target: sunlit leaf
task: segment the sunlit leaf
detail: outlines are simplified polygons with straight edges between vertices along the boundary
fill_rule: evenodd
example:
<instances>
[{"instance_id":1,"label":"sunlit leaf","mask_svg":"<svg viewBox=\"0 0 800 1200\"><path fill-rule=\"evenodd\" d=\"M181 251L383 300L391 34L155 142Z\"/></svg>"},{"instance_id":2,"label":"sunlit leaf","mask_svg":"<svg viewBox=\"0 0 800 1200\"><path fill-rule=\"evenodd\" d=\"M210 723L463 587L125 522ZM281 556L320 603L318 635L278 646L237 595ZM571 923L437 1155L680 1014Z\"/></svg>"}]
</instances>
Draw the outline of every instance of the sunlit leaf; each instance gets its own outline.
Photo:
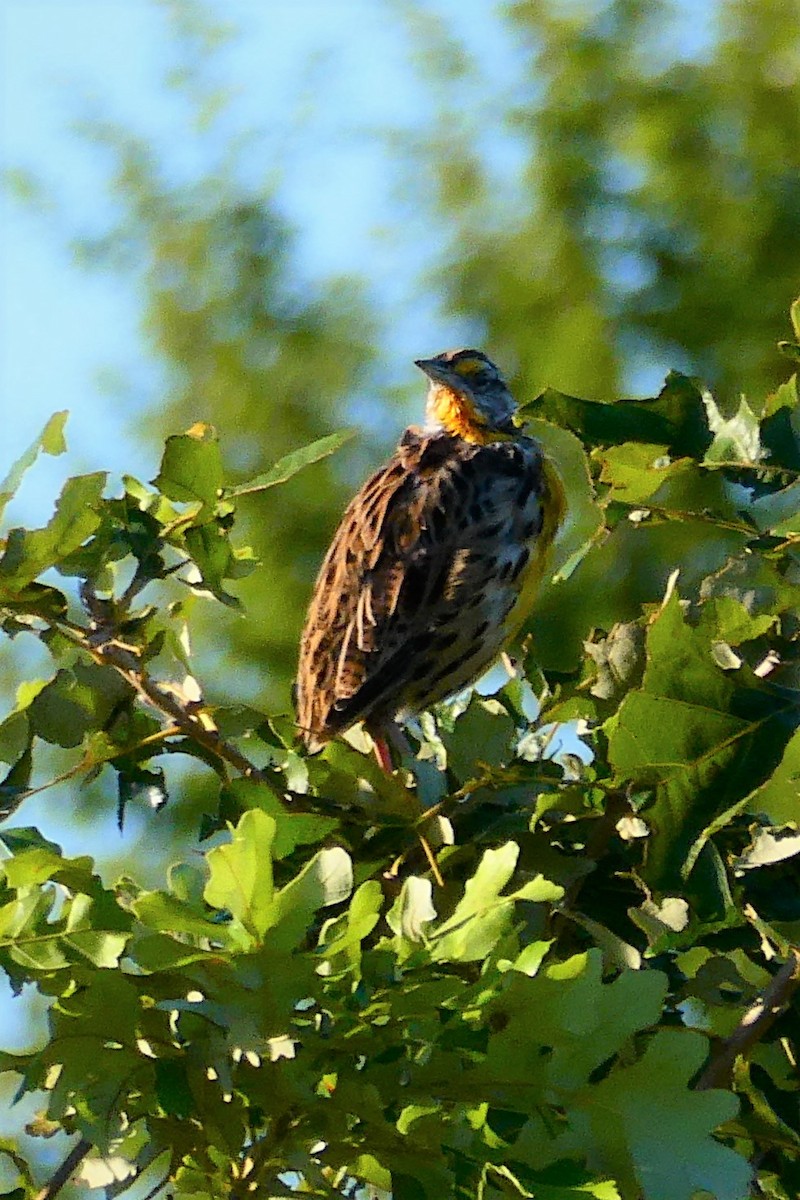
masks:
<instances>
[{"instance_id":1,"label":"sunlit leaf","mask_svg":"<svg viewBox=\"0 0 800 1200\"><path fill-rule=\"evenodd\" d=\"M275 819L255 808L244 813L232 835L232 841L209 852L207 858L210 874L204 893L206 901L216 909L227 909L255 937L260 939L274 919L272 856L272 846L276 830Z\"/></svg>"},{"instance_id":2,"label":"sunlit leaf","mask_svg":"<svg viewBox=\"0 0 800 1200\"><path fill-rule=\"evenodd\" d=\"M740 1200L748 1194L752 1172L748 1162L737 1153L713 1139L714 1129L734 1116L739 1105L732 1095L719 1091L691 1092L688 1082L701 1065L708 1049L704 1037L688 1031L660 1030L641 1059L631 1066L620 1067L589 1089L577 1102L586 1127L598 1141L606 1166L621 1182L624 1193L639 1194L646 1200L691 1200L700 1189L719 1200Z\"/></svg>"},{"instance_id":3,"label":"sunlit leaf","mask_svg":"<svg viewBox=\"0 0 800 1200\"><path fill-rule=\"evenodd\" d=\"M206 509L214 506L223 484L223 473L221 453L215 430L209 425L200 422L184 434L171 436L167 439L159 471L154 483L169 499L184 502L199 502Z\"/></svg>"},{"instance_id":4,"label":"sunlit leaf","mask_svg":"<svg viewBox=\"0 0 800 1200\"><path fill-rule=\"evenodd\" d=\"M235 497L260 492L285 482L305 467L320 461L333 453L355 436L355 430L343 430L336 433L320 438L306 446L291 452L280 459L267 471L255 477L248 482L227 490L225 494Z\"/></svg>"},{"instance_id":5,"label":"sunlit leaf","mask_svg":"<svg viewBox=\"0 0 800 1200\"><path fill-rule=\"evenodd\" d=\"M53 516L47 526L38 530L13 529L9 532L6 547L0 562L0 601L6 592L13 594L32 582L40 574L77 549L98 527L100 520L96 508L105 486L107 476L105 471L69 479L64 485Z\"/></svg>"}]
</instances>

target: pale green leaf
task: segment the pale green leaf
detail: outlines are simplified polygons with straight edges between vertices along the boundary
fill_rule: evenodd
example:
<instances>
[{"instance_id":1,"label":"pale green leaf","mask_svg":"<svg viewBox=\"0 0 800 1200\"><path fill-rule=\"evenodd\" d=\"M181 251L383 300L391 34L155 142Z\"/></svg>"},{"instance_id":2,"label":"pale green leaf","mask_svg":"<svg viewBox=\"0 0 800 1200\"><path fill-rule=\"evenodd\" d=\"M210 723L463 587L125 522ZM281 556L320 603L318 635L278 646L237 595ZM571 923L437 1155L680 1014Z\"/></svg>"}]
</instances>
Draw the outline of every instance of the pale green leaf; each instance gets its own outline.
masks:
<instances>
[{"instance_id":1,"label":"pale green leaf","mask_svg":"<svg viewBox=\"0 0 800 1200\"><path fill-rule=\"evenodd\" d=\"M631 1066L616 1068L609 1076L584 1090L575 1107L583 1113L574 1133L596 1146L595 1153L623 1186L623 1194L640 1195L646 1200L691 1200L699 1190L719 1200L742 1200L750 1194L751 1168L745 1159L712 1137L715 1128L737 1115L738 1103L733 1095L720 1091L692 1092L688 1083L703 1063L708 1047L706 1039L693 1031L659 1030L642 1058Z\"/></svg>"},{"instance_id":2,"label":"pale green leaf","mask_svg":"<svg viewBox=\"0 0 800 1200\"><path fill-rule=\"evenodd\" d=\"M244 813L232 835L231 842L211 850L207 856L210 877L204 892L205 899L212 907L229 911L258 941L274 921L274 895L272 861L272 845L276 830L276 820L257 809Z\"/></svg>"},{"instance_id":3,"label":"pale green leaf","mask_svg":"<svg viewBox=\"0 0 800 1200\"><path fill-rule=\"evenodd\" d=\"M706 452L704 461L709 464L733 462L754 465L763 457L760 439L759 421L743 395L736 413L731 418L725 418L710 393L704 392L703 401L706 409L709 428L714 435L714 440Z\"/></svg>"},{"instance_id":4,"label":"pale green leaf","mask_svg":"<svg viewBox=\"0 0 800 1200\"><path fill-rule=\"evenodd\" d=\"M226 495L236 497L260 492L285 482L305 467L315 463L329 456L354 437L356 431L347 429L320 438L306 446L291 452L279 459L269 470L234 488L226 490Z\"/></svg>"},{"instance_id":5,"label":"pale green leaf","mask_svg":"<svg viewBox=\"0 0 800 1200\"><path fill-rule=\"evenodd\" d=\"M25 474L35 461L40 451L52 456L58 456L67 450L63 432L68 413L64 410L55 413L49 419L41 433L13 465L6 476L0 484L0 516L1 518L8 502L16 493Z\"/></svg>"}]
</instances>

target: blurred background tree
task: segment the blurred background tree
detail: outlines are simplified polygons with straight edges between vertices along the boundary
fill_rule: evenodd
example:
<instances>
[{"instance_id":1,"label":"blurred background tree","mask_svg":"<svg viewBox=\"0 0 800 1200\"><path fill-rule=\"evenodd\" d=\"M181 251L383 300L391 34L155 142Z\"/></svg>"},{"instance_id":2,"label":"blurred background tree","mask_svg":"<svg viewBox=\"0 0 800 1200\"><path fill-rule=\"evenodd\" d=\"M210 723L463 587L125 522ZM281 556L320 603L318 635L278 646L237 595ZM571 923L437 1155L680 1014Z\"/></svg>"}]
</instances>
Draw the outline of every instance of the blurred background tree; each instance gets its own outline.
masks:
<instances>
[{"instance_id":1,"label":"blurred background tree","mask_svg":"<svg viewBox=\"0 0 800 1200\"><path fill-rule=\"evenodd\" d=\"M787 302L800 286L800 38L783 5L769 0L756 6L737 0L698 6L616 0L610 3L520 2L497 11L516 53L515 69L507 78L465 50L458 29L431 20L422 4L409 11L423 86L438 97L437 120L410 153L427 161L427 171L415 170L421 200L446 234L446 248L434 280L450 312L468 318L476 339L487 341L527 389L548 386L601 398L659 388L666 365L699 375L730 401L734 387L756 394L778 382L783 368L772 348Z\"/></svg>"}]
</instances>

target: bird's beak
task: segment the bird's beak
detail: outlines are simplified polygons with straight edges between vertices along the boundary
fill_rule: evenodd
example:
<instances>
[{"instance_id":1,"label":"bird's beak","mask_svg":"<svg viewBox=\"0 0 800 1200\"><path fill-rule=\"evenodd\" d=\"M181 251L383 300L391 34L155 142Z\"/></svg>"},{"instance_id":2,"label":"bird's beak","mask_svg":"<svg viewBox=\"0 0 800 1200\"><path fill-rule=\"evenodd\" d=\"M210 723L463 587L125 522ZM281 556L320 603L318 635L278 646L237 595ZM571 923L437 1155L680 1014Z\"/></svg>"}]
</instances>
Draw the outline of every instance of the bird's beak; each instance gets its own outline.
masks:
<instances>
[{"instance_id":1,"label":"bird's beak","mask_svg":"<svg viewBox=\"0 0 800 1200\"><path fill-rule=\"evenodd\" d=\"M452 380L452 375L442 363L439 359L425 359L415 360L415 365L423 371L428 377L436 382L445 383L450 383Z\"/></svg>"}]
</instances>

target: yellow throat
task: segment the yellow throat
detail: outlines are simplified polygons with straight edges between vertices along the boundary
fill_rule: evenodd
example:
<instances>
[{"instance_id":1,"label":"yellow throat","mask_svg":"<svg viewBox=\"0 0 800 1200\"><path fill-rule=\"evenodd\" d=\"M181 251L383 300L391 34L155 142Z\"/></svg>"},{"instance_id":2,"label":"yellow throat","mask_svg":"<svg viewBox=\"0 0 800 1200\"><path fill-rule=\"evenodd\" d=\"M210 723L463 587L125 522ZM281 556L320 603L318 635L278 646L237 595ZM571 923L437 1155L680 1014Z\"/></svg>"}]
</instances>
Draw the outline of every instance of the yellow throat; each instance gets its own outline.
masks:
<instances>
[{"instance_id":1,"label":"yellow throat","mask_svg":"<svg viewBox=\"0 0 800 1200\"><path fill-rule=\"evenodd\" d=\"M428 417L440 425L446 432L469 442L483 445L492 442L513 440L513 435L488 426L485 420L469 399L445 386L440 384L431 389L428 402Z\"/></svg>"}]
</instances>

